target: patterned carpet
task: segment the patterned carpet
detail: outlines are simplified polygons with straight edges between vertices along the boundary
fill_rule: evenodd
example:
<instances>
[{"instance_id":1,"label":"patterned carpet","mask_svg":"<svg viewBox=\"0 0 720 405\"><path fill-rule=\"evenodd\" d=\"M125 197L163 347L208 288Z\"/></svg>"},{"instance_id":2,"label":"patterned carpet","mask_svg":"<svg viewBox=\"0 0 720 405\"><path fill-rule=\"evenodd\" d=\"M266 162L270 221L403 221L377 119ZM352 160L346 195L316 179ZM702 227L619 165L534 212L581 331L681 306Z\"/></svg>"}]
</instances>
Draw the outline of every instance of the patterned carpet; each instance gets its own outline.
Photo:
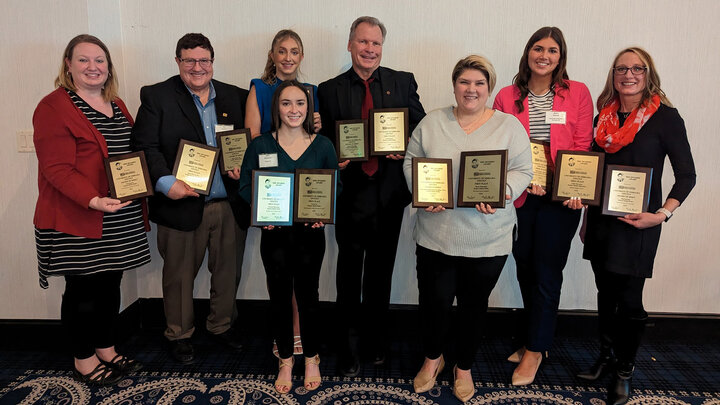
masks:
<instances>
[{"instance_id":1,"label":"patterned carpet","mask_svg":"<svg viewBox=\"0 0 720 405\"><path fill-rule=\"evenodd\" d=\"M305 390L300 379L295 378L292 392L285 395L278 395L273 388L271 376L248 374L141 372L124 379L115 386L90 390L87 386L73 380L67 371L28 370L0 392L0 404L257 404L335 404L458 404L448 383L444 381L427 393L414 394L410 380L401 379L343 378L332 377L324 380L320 389L312 392ZM477 395L467 404L604 404L604 393L592 387L566 387L542 385L532 385L522 389L508 388L504 384L476 383ZM718 393L677 391L637 390L630 404L720 404Z\"/></svg>"},{"instance_id":2,"label":"patterned carpet","mask_svg":"<svg viewBox=\"0 0 720 405\"><path fill-rule=\"evenodd\" d=\"M197 357L195 364L183 366L176 363L169 357L161 328L145 320L141 329L123 339L119 349L145 363L145 368L112 387L90 388L73 380L70 371L70 358L61 343L40 352L41 344L30 339L0 340L0 404L128 404L246 404L250 405L293 404L365 405L406 404L460 404L452 393L452 367L448 366L438 379L438 384L428 393L414 394L411 381L422 360L413 311L395 312L394 330L389 332L391 346L386 365L377 367L364 363L360 376L355 378L338 377L329 333L321 352L323 381L319 391L307 392L302 385L303 365L300 357L296 358L292 392L286 395L278 395L272 387L278 365L271 353L262 311L252 310L256 317L239 328L246 348L241 352L231 352L219 346L201 329L193 336ZM544 361L534 384L520 389L509 384L514 365L504 360L512 351L512 338L506 329L507 313L490 316L488 334L482 341L473 370L477 393L468 404L604 404L606 379L591 384L573 378L575 373L593 362L598 345L587 335L595 320L560 319L557 338L550 358ZM664 325L662 320L653 323L638 356L632 404L685 404L720 405L720 350L718 320L699 323ZM446 359L452 365L453 348L449 346Z\"/></svg>"}]
</instances>

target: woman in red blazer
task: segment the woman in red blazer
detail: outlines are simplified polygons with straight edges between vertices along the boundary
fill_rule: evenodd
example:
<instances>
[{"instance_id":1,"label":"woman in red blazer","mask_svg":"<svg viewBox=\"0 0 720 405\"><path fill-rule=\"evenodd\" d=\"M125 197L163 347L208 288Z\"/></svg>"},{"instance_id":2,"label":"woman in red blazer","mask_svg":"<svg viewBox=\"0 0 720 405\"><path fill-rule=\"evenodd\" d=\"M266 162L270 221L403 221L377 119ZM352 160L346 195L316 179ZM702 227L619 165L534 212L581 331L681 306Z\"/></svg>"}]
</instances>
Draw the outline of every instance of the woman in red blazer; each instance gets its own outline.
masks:
<instances>
[{"instance_id":1,"label":"woman in red blazer","mask_svg":"<svg viewBox=\"0 0 720 405\"><path fill-rule=\"evenodd\" d=\"M39 194L34 218L40 285L47 289L49 276L65 276L65 286L60 317L69 332L74 358L74 377L80 381L95 385L107 385L118 381L123 374L139 370L141 363L116 353L114 345L114 329L120 305L120 283L123 271L148 263L150 258L146 233L149 229L144 202L138 201L121 202L110 197L104 159L111 156L130 152L129 138L132 120L123 102L117 96L117 80L108 49L98 38L88 35L78 35L67 45L55 84L58 88L40 101L33 116L34 142L38 160L38 182Z\"/></svg>"},{"instance_id":2,"label":"woman in red blazer","mask_svg":"<svg viewBox=\"0 0 720 405\"><path fill-rule=\"evenodd\" d=\"M567 260L572 240L579 224L581 203L579 199L572 198L561 203L551 201L545 189L533 183L515 203L518 220L518 237L513 246L513 252L526 315L524 346L510 356L507 360L519 363L512 376L513 385L526 385L533 382L543 357L550 349L554 333L562 283L562 272ZM569 80L566 70L567 50L562 32L557 27L543 27L534 33L527 43L512 85L501 89L494 101L494 109L515 115L525 127L531 139L549 143L550 154L553 164L558 150L589 150L592 140L593 102L587 87L582 83Z\"/></svg>"}]
</instances>

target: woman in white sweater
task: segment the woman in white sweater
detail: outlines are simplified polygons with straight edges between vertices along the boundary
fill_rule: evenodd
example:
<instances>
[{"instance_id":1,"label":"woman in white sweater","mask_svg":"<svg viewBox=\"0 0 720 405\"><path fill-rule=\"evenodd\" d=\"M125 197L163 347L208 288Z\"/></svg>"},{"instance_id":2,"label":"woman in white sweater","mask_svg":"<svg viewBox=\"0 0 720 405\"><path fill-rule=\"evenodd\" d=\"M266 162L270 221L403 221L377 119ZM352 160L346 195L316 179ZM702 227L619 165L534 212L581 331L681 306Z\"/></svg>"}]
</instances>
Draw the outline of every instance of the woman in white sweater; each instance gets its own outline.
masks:
<instances>
[{"instance_id":1,"label":"woman in white sweater","mask_svg":"<svg viewBox=\"0 0 720 405\"><path fill-rule=\"evenodd\" d=\"M457 298L459 326L457 340L457 363L454 370L454 395L464 403L474 395L471 370L481 333L481 318L487 309L489 296L497 281L512 247L513 229L516 224L515 208L510 202L503 208L493 208L481 202L473 208L455 208L449 211L440 205L417 211L417 219L413 235L416 242L417 270L421 321L428 327L423 328L424 364L414 380L415 392L425 392L433 387L437 376L444 366L442 349L448 337L449 322L453 301ZM458 62L453 70L452 78L457 107L451 106L433 111L424 118L413 132L404 161L404 171L408 185L412 190L412 157L421 157L453 159L453 190L458 190L460 155L462 151L497 150L507 149L508 153L506 199L512 202L519 197L532 178L532 169L529 140L523 127L514 116L487 108L487 100L495 85L496 77L492 64L482 56L471 55Z\"/></svg>"}]
</instances>

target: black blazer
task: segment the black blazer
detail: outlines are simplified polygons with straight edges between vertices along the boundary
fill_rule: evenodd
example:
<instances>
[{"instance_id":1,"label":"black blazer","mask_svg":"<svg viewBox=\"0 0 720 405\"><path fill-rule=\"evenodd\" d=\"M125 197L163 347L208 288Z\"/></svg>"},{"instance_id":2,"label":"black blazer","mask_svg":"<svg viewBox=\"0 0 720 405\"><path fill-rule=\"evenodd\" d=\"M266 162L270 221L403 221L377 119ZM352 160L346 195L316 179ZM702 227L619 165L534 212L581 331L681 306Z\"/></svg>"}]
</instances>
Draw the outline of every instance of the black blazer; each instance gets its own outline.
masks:
<instances>
[{"instance_id":1,"label":"black blazer","mask_svg":"<svg viewBox=\"0 0 720 405\"><path fill-rule=\"evenodd\" d=\"M357 74L351 69L334 78L320 84L318 88L319 109L322 121L322 134L331 139L334 145L336 140L335 121L361 118L361 109L362 99L356 100L352 98L351 86L356 85ZM377 70L381 87L380 101L373 98L373 108L400 108L407 107L409 111L409 128L411 133L426 114L417 93L417 84L412 73L394 70L379 66ZM402 160L396 161L383 158L378 158L378 172L372 177L379 185L379 202L366 201L367 204L380 204L381 208L389 206L406 206L410 201L410 196L402 169ZM360 162L352 162L341 173L343 184L343 193L340 197L340 206L345 200L352 205L352 200L363 199L358 194L368 180L367 175L363 173ZM356 209L363 206L354 200Z\"/></svg>"},{"instance_id":2,"label":"black blazer","mask_svg":"<svg viewBox=\"0 0 720 405\"><path fill-rule=\"evenodd\" d=\"M165 81L142 88L140 94L141 103L132 132L131 141L133 149L144 151L147 161L153 186L161 176L171 175L179 143L181 139L202 143L206 142L199 115L191 95L179 76L174 76ZM173 200L160 193L156 193L149 201L150 219L160 225L183 231L195 230L201 223L205 197L188 197L178 200ZM235 86L212 80L216 92L215 105L218 124L232 124L236 129L244 128L244 112L248 91ZM249 221L249 211L237 194L238 182L223 175L222 179L237 222L243 229L247 228Z\"/></svg>"}]
</instances>

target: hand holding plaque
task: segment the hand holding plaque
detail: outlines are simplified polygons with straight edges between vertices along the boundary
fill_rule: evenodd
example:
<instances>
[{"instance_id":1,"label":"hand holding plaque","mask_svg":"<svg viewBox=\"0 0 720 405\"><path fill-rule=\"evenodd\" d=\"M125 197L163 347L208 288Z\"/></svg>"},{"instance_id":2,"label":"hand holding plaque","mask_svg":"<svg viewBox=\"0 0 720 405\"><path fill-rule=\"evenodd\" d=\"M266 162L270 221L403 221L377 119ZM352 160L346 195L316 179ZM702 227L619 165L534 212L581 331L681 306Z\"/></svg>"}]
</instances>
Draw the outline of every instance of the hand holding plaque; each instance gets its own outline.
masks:
<instances>
[{"instance_id":1,"label":"hand holding plaque","mask_svg":"<svg viewBox=\"0 0 720 405\"><path fill-rule=\"evenodd\" d=\"M140 151L136 152L112 156L104 160L110 191L110 196L123 202L147 196L153 195L153 190L149 176L149 172L144 153L145 152Z\"/></svg>"},{"instance_id":2,"label":"hand holding plaque","mask_svg":"<svg viewBox=\"0 0 720 405\"><path fill-rule=\"evenodd\" d=\"M602 173L604 162L604 153L566 150L561 150L557 152L556 163L552 194L552 201L563 201L573 197L581 198L582 204L596 206L600 205L600 201L602 178Z\"/></svg>"},{"instance_id":3,"label":"hand holding plaque","mask_svg":"<svg viewBox=\"0 0 720 405\"><path fill-rule=\"evenodd\" d=\"M332 169L297 169L295 175L295 180L294 221L308 223L321 222L325 224L332 224L335 222L336 190L337 183L336 170Z\"/></svg>"},{"instance_id":4,"label":"hand holding plaque","mask_svg":"<svg viewBox=\"0 0 720 405\"><path fill-rule=\"evenodd\" d=\"M474 207L478 204L483 203L493 208L504 208L506 199L507 150L491 150L483 151L461 152L458 200L457 207Z\"/></svg>"},{"instance_id":5,"label":"hand holding plaque","mask_svg":"<svg viewBox=\"0 0 720 405\"><path fill-rule=\"evenodd\" d=\"M453 198L453 192L452 159L420 158L412 158L412 177L413 197L412 206L416 208L421 208L442 206L450 210L454 207Z\"/></svg>"},{"instance_id":6,"label":"hand holding plaque","mask_svg":"<svg viewBox=\"0 0 720 405\"><path fill-rule=\"evenodd\" d=\"M653 168L616 165L608 165L605 172L605 177L604 194L602 206L602 214L614 216L623 216L627 214L634 214L644 212L648 210L651 181Z\"/></svg>"},{"instance_id":7,"label":"hand holding plaque","mask_svg":"<svg viewBox=\"0 0 720 405\"><path fill-rule=\"evenodd\" d=\"M173 171L173 175L179 180L184 182L199 194L208 195L215 172L217 162L220 149L204 144L203 144L182 139L179 144L174 166Z\"/></svg>"},{"instance_id":8,"label":"hand holding plaque","mask_svg":"<svg viewBox=\"0 0 720 405\"><path fill-rule=\"evenodd\" d=\"M251 222L251 226L277 226L292 225L293 221L293 213L294 173L270 171L253 170L252 175L252 189Z\"/></svg>"},{"instance_id":9,"label":"hand holding plaque","mask_svg":"<svg viewBox=\"0 0 720 405\"><path fill-rule=\"evenodd\" d=\"M394 109L371 109L369 115L369 120L371 155L376 156L383 156L391 154L404 154L406 149L409 135L409 112L408 108L396 108Z\"/></svg>"}]
</instances>

